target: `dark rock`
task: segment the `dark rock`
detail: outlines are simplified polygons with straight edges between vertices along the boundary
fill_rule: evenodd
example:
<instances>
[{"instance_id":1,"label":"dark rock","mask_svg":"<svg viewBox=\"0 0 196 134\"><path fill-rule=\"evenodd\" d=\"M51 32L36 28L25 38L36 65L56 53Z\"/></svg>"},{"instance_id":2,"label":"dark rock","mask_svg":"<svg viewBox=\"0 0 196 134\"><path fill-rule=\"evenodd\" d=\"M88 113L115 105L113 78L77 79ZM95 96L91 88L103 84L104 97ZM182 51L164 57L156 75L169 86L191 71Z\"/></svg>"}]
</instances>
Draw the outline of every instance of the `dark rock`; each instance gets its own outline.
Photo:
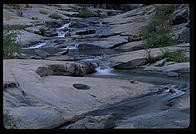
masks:
<instances>
[{"instance_id":1,"label":"dark rock","mask_svg":"<svg viewBox=\"0 0 196 134\"><path fill-rule=\"evenodd\" d=\"M82 50L81 49L83 50L88 49L104 49L102 47L91 44L79 44L78 47L78 49Z\"/></svg>"},{"instance_id":2,"label":"dark rock","mask_svg":"<svg viewBox=\"0 0 196 134\"><path fill-rule=\"evenodd\" d=\"M45 31L44 36L51 37L59 35L58 34L56 30L54 29L49 30Z\"/></svg>"},{"instance_id":3,"label":"dark rock","mask_svg":"<svg viewBox=\"0 0 196 134\"><path fill-rule=\"evenodd\" d=\"M158 66L159 67L164 65L167 60L168 59L164 59L157 61L154 65L154 66Z\"/></svg>"},{"instance_id":4,"label":"dark rock","mask_svg":"<svg viewBox=\"0 0 196 134\"><path fill-rule=\"evenodd\" d=\"M171 23L172 21L173 25L175 25L187 22L189 19L188 9L184 8L186 9L180 10L178 12L178 10L172 14Z\"/></svg>"},{"instance_id":5,"label":"dark rock","mask_svg":"<svg viewBox=\"0 0 196 134\"><path fill-rule=\"evenodd\" d=\"M77 88L75 89L84 90L89 90L90 88L88 85L76 83L77 84L73 84L73 87Z\"/></svg>"},{"instance_id":6,"label":"dark rock","mask_svg":"<svg viewBox=\"0 0 196 134\"><path fill-rule=\"evenodd\" d=\"M3 89L10 88L15 88L19 87L19 83L18 82L8 81L3 81Z\"/></svg>"},{"instance_id":7,"label":"dark rock","mask_svg":"<svg viewBox=\"0 0 196 134\"><path fill-rule=\"evenodd\" d=\"M174 88L170 88L169 92L172 93L176 93L175 89Z\"/></svg>"},{"instance_id":8,"label":"dark rock","mask_svg":"<svg viewBox=\"0 0 196 134\"><path fill-rule=\"evenodd\" d=\"M66 22L58 21L45 21L45 26L51 28L56 28L61 27L63 23L64 23Z\"/></svg>"},{"instance_id":9,"label":"dark rock","mask_svg":"<svg viewBox=\"0 0 196 134\"><path fill-rule=\"evenodd\" d=\"M129 36L128 38L128 42L139 41L142 39L140 37L134 38L133 36Z\"/></svg>"},{"instance_id":10,"label":"dark rock","mask_svg":"<svg viewBox=\"0 0 196 134\"><path fill-rule=\"evenodd\" d=\"M93 34L97 31L93 30L82 30L75 33L78 35L82 35Z\"/></svg>"},{"instance_id":11,"label":"dark rock","mask_svg":"<svg viewBox=\"0 0 196 134\"><path fill-rule=\"evenodd\" d=\"M179 42L184 42L189 43L190 41L190 30L191 29L187 28L186 29L182 31L183 32L179 34L177 41L177 42L181 43Z\"/></svg>"},{"instance_id":12,"label":"dark rock","mask_svg":"<svg viewBox=\"0 0 196 134\"><path fill-rule=\"evenodd\" d=\"M139 82L132 80L131 79L130 83L135 84L137 84Z\"/></svg>"},{"instance_id":13,"label":"dark rock","mask_svg":"<svg viewBox=\"0 0 196 134\"><path fill-rule=\"evenodd\" d=\"M167 76L170 77L178 77L178 73L174 72L168 72Z\"/></svg>"}]
</instances>

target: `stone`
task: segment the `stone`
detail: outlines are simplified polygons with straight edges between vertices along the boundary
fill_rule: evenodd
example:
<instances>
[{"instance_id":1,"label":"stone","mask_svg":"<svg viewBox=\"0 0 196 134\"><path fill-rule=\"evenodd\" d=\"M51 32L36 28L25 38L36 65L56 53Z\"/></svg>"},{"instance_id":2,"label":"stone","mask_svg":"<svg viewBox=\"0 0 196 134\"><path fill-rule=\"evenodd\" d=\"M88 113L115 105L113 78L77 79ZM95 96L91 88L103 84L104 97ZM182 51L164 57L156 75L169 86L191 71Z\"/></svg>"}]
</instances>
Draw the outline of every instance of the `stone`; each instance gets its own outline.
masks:
<instances>
[{"instance_id":1,"label":"stone","mask_svg":"<svg viewBox=\"0 0 196 134\"><path fill-rule=\"evenodd\" d=\"M75 89L84 90L89 90L90 88L88 85L76 83L72 85L74 86L73 87L77 88Z\"/></svg>"},{"instance_id":2,"label":"stone","mask_svg":"<svg viewBox=\"0 0 196 134\"><path fill-rule=\"evenodd\" d=\"M178 77L179 76L178 73L174 72L168 72L167 76L170 77Z\"/></svg>"},{"instance_id":3,"label":"stone","mask_svg":"<svg viewBox=\"0 0 196 134\"><path fill-rule=\"evenodd\" d=\"M184 29L179 35L177 41L180 42L184 42L189 43L190 41L190 29L188 28Z\"/></svg>"},{"instance_id":4,"label":"stone","mask_svg":"<svg viewBox=\"0 0 196 134\"><path fill-rule=\"evenodd\" d=\"M3 89L10 88L15 88L19 87L19 83L18 82L10 81L3 81Z\"/></svg>"},{"instance_id":5,"label":"stone","mask_svg":"<svg viewBox=\"0 0 196 134\"><path fill-rule=\"evenodd\" d=\"M176 90L174 88L170 88L169 91L171 93L176 93Z\"/></svg>"},{"instance_id":6,"label":"stone","mask_svg":"<svg viewBox=\"0 0 196 134\"><path fill-rule=\"evenodd\" d=\"M78 35L82 35L93 34L97 31L93 30L89 29L91 30L82 30L75 33Z\"/></svg>"},{"instance_id":7,"label":"stone","mask_svg":"<svg viewBox=\"0 0 196 134\"><path fill-rule=\"evenodd\" d=\"M86 66L79 63L67 63L65 64L53 64L46 66L42 67L38 67L36 71L36 73L40 75L41 77L51 75L61 75L76 76L82 76L88 73L92 72L92 67L90 71L87 71L89 68Z\"/></svg>"},{"instance_id":8,"label":"stone","mask_svg":"<svg viewBox=\"0 0 196 134\"><path fill-rule=\"evenodd\" d=\"M168 59L164 59L157 61L154 65L154 66L158 66L159 67L164 65L167 60Z\"/></svg>"},{"instance_id":9,"label":"stone","mask_svg":"<svg viewBox=\"0 0 196 134\"><path fill-rule=\"evenodd\" d=\"M173 24L174 25L184 23L188 21L189 19L188 9L187 8L183 8L183 9L178 10L173 13L172 16L171 21Z\"/></svg>"}]
</instances>

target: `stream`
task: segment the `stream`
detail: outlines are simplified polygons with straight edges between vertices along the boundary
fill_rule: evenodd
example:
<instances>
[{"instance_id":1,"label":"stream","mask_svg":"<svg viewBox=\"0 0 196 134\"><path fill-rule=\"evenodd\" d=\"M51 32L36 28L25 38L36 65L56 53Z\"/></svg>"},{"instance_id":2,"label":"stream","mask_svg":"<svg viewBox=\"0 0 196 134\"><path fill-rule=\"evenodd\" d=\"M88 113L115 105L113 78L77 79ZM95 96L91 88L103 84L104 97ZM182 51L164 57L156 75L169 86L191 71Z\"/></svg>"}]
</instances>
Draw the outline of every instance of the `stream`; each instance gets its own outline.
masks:
<instances>
[{"instance_id":1,"label":"stream","mask_svg":"<svg viewBox=\"0 0 196 134\"><path fill-rule=\"evenodd\" d=\"M180 110L170 105L170 101L181 96L185 94L189 94L190 87L189 80L189 76L185 77L169 77L166 75L160 73L148 72L143 71L139 69L135 70L116 70L111 67L111 63L109 61L110 57L125 51L126 50L117 50L101 48L80 48L82 43L91 43L91 41L98 40L98 35L103 32L107 31L107 24L103 24L100 20L98 22L96 18L86 20L69 22L64 24L60 27L55 29L59 36L57 36L47 40L44 40L36 44L23 48L24 53L44 58L62 51L68 51L68 54L74 56L75 60L81 62L89 62L93 64L96 68L96 72L92 74L85 75L84 77L93 77L128 80L139 81L150 83L154 84L156 89L164 89L159 92L157 92L136 98L129 98L120 102L113 104L103 106L96 110L85 113L81 116L75 120L65 124L57 128L64 129L71 129L80 128L78 129L91 128L114 128L118 126L129 124L131 123L135 128L183 128L175 124L174 122L180 120L185 120L190 119L190 109ZM87 32L84 30L89 30L95 30L95 32L82 35L80 38L71 38L69 37L78 33ZM176 92L171 94L169 91L170 88L174 88ZM101 118L98 122L94 117L98 117ZM87 27L85 22L87 21L88 25Z\"/></svg>"}]
</instances>

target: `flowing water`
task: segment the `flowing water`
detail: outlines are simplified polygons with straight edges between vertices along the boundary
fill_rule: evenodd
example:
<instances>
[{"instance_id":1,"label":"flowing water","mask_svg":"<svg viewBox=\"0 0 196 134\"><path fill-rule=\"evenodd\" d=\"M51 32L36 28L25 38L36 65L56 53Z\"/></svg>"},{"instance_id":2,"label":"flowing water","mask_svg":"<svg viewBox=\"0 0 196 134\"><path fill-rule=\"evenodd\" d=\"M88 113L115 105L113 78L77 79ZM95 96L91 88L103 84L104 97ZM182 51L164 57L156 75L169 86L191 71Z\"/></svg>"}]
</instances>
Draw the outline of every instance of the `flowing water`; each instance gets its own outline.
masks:
<instances>
[{"instance_id":1,"label":"flowing water","mask_svg":"<svg viewBox=\"0 0 196 134\"><path fill-rule=\"evenodd\" d=\"M181 77L177 78L169 77L160 73L153 73L145 72L141 70L116 70L111 68L111 64L108 59L113 55L124 51L107 49L81 50L78 47L81 40L71 40L71 44L61 47L59 47L60 51L68 50L70 55L78 56L78 61L89 62L96 66L96 73L86 75L85 77L97 77L115 79L134 80L146 82L151 83L156 85L156 89L162 88L166 85L168 88L160 92L156 92L148 95L135 98L129 98L118 103L101 107L97 110L86 113L79 119L73 122L71 122L60 127L59 128L63 129L72 128L73 125L79 121L85 118L97 116L102 115L110 115L110 117L106 122L104 128L113 128L117 126L129 123L133 124L134 128L181 128L172 123L175 122L173 121L190 119L190 113L189 109L181 111L168 105L170 100L171 100L189 92L190 87L189 82L189 76L185 77ZM49 44L47 40L29 47L23 48L23 51L28 50L27 54L37 49L50 47L57 48L52 44L55 38L51 39ZM56 29L58 34L58 35L55 39L61 39L67 36L71 32L70 27L73 23L69 22L60 27ZM95 23L100 27L104 27L104 24L99 21ZM174 93L170 93L169 90L171 88L175 88L176 92ZM98 27L94 27L95 29Z\"/></svg>"}]
</instances>

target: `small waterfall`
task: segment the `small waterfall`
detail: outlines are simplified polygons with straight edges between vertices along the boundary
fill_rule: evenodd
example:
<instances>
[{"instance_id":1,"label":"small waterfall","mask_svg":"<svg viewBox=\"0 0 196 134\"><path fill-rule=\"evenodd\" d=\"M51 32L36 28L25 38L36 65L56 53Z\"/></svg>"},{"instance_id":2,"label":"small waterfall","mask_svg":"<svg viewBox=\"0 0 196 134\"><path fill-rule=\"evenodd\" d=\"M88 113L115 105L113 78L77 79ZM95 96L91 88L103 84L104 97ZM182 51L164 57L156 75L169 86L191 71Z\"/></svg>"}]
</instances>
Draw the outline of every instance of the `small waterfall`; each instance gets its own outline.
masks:
<instances>
[{"instance_id":1,"label":"small waterfall","mask_svg":"<svg viewBox=\"0 0 196 134\"><path fill-rule=\"evenodd\" d=\"M69 31L62 31L66 28L70 28L69 27L72 23L71 22L69 23L64 24L62 27L56 29L58 34L57 38L58 37L65 37L66 33L67 35Z\"/></svg>"},{"instance_id":2,"label":"small waterfall","mask_svg":"<svg viewBox=\"0 0 196 134\"><path fill-rule=\"evenodd\" d=\"M22 49L36 49L41 47L47 44L48 43L44 42L42 43L41 43L37 45L32 46L25 48Z\"/></svg>"}]
</instances>

